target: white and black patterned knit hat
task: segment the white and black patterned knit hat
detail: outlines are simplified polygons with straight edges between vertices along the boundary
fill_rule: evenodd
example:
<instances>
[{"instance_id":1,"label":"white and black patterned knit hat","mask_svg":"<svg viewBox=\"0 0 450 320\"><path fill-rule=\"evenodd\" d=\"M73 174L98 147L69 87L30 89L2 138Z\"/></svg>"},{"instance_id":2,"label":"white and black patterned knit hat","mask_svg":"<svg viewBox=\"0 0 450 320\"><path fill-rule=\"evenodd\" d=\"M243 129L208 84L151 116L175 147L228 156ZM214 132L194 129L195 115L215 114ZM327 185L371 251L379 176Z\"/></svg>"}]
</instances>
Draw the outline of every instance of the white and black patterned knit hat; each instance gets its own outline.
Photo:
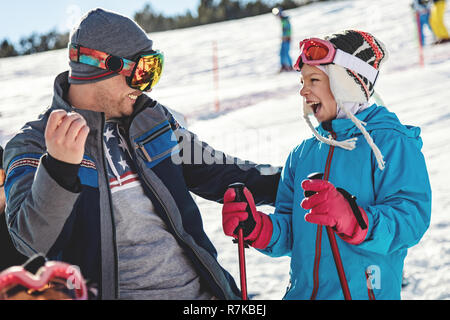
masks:
<instances>
[{"instance_id":1,"label":"white and black patterned knit hat","mask_svg":"<svg viewBox=\"0 0 450 320\"><path fill-rule=\"evenodd\" d=\"M337 103L338 115L342 113L347 117L352 120L361 132L373 151L377 160L379 169L384 170L385 164L382 154L365 128L363 123L355 117L355 113L362 110L368 106L368 102L370 98L374 93L374 87L376 80L371 81L355 71L340 65L333 63L332 64L317 66L328 75L331 91ZM346 30L342 32L333 34L324 38L332 43L336 48L356 57L367 63L377 70L388 59L388 53L384 44L369 33L355 30ZM313 133L318 140L328 144L349 150L353 150L356 145L357 137L352 138L342 141L337 141L333 139L320 136L313 126L308 116L311 112L305 104L304 106L304 118Z\"/></svg>"},{"instance_id":2,"label":"white and black patterned knit hat","mask_svg":"<svg viewBox=\"0 0 450 320\"><path fill-rule=\"evenodd\" d=\"M346 30L342 32L333 34L324 38L334 44L335 47L359 58L378 70L383 63L387 61L388 55L386 47L382 42L369 33L361 31L351 30ZM368 101L374 92L374 87L375 83L373 83L363 76L351 70L336 64L331 64L326 66L330 80L330 86L337 101L346 102L354 102L363 103Z\"/></svg>"}]
</instances>

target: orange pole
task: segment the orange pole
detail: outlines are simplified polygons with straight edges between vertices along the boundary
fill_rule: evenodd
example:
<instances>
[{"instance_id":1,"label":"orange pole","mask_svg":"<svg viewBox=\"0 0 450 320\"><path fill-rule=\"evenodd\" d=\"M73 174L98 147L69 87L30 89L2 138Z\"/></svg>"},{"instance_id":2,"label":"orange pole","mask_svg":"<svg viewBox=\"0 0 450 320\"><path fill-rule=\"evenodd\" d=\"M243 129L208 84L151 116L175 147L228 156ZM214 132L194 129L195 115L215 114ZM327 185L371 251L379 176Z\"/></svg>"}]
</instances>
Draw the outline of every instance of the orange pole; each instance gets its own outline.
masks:
<instances>
[{"instance_id":1,"label":"orange pole","mask_svg":"<svg viewBox=\"0 0 450 320\"><path fill-rule=\"evenodd\" d=\"M422 35L420 31L420 16L418 12L416 12L416 19L418 35L419 45L419 63L421 67L424 67L424 56L422 42Z\"/></svg>"},{"instance_id":2,"label":"orange pole","mask_svg":"<svg viewBox=\"0 0 450 320\"><path fill-rule=\"evenodd\" d=\"M216 112L220 112L219 92L219 74L218 59L218 55L217 42L215 39L213 42L213 76L215 95L215 108Z\"/></svg>"},{"instance_id":3,"label":"orange pole","mask_svg":"<svg viewBox=\"0 0 450 320\"><path fill-rule=\"evenodd\" d=\"M245 256L245 246L244 242L243 229L241 228L239 229L238 240L239 264L240 270L240 280L241 286L242 300L248 300L247 291L246 271Z\"/></svg>"}]
</instances>

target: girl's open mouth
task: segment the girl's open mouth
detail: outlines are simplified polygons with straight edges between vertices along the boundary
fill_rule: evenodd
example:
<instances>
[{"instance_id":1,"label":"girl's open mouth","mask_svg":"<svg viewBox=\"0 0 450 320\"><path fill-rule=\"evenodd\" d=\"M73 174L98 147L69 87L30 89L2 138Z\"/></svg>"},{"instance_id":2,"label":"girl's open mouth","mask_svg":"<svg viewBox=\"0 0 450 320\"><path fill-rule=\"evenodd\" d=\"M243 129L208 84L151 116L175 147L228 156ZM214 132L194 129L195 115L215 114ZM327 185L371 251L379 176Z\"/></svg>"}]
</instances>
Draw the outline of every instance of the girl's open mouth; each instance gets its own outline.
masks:
<instances>
[{"instance_id":1,"label":"girl's open mouth","mask_svg":"<svg viewBox=\"0 0 450 320\"><path fill-rule=\"evenodd\" d=\"M321 106L321 103L319 102L314 102L310 104L311 109L313 110L314 114L318 114L316 113L320 110Z\"/></svg>"}]
</instances>

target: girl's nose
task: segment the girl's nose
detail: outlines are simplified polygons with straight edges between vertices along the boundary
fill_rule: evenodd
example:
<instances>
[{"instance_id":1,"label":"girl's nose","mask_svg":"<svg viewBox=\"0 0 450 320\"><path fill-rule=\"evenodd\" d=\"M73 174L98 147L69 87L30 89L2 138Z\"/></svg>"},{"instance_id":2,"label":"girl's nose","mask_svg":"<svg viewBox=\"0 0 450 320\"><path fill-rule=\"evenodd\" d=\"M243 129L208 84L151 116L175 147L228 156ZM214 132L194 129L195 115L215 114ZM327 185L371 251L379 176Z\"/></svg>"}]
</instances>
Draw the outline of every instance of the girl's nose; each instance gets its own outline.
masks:
<instances>
[{"instance_id":1,"label":"girl's nose","mask_svg":"<svg viewBox=\"0 0 450 320\"><path fill-rule=\"evenodd\" d=\"M310 91L308 87L304 85L303 85L300 91L300 95L304 97L309 93L310 93Z\"/></svg>"}]
</instances>

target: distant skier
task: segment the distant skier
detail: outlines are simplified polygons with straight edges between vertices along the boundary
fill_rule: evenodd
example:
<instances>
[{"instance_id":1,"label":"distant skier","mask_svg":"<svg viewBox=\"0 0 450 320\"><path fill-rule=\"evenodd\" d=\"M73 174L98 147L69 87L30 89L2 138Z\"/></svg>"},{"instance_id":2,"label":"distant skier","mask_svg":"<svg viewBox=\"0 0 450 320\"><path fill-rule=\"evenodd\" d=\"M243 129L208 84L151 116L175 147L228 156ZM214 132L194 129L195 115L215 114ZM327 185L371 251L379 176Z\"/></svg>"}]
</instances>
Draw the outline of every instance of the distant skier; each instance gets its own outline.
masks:
<instances>
[{"instance_id":1,"label":"distant skier","mask_svg":"<svg viewBox=\"0 0 450 320\"><path fill-rule=\"evenodd\" d=\"M420 44L423 46L425 45L425 41L424 26L427 25L430 31L433 33L433 31L429 23L431 6L431 0L413 0L412 4L411 5L415 13L417 24Z\"/></svg>"},{"instance_id":2,"label":"distant skier","mask_svg":"<svg viewBox=\"0 0 450 320\"><path fill-rule=\"evenodd\" d=\"M431 27L437 38L435 44L445 43L450 41L449 34L444 23L445 4L446 6L445 0L433 0L433 5L431 9L430 22Z\"/></svg>"},{"instance_id":3,"label":"distant skier","mask_svg":"<svg viewBox=\"0 0 450 320\"><path fill-rule=\"evenodd\" d=\"M282 26L282 39L280 53L280 63L281 65L280 72L293 70L292 65L292 60L289 53L290 49L291 35L291 27L290 23L289 18L284 12L281 8L273 8L272 13L280 18Z\"/></svg>"},{"instance_id":4,"label":"distant skier","mask_svg":"<svg viewBox=\"0 0 450 320\"><path fill-rule=\"evenodd\" d=\"M400 299L403 263L409 247L417 244L429 226L431 211L431 190L425 160L421 150L420 128L403 125L394 113L383 106L369 103L380 67L387 59L386 47L377 39L367 32L349 30L323 39L306 39L300 42L301 53L294 68L301 72L304 118L316 137L305 140L291 152L285 164L278 189L275 213L270 215L257 211L249 189L243 189L247 202L236 202L234 189L228 189L224 195L223 216L223 228L226 235L236 237L237 226L242 227L245 240L253 247L272 257L291 256L290 284L283 299L343 299L345 291L354 299ZM321 125L314 129L309 118L311 113ZM316 180L310 174L317 172L323 173L322 179Z\"/></svg>"}]
</instances>

